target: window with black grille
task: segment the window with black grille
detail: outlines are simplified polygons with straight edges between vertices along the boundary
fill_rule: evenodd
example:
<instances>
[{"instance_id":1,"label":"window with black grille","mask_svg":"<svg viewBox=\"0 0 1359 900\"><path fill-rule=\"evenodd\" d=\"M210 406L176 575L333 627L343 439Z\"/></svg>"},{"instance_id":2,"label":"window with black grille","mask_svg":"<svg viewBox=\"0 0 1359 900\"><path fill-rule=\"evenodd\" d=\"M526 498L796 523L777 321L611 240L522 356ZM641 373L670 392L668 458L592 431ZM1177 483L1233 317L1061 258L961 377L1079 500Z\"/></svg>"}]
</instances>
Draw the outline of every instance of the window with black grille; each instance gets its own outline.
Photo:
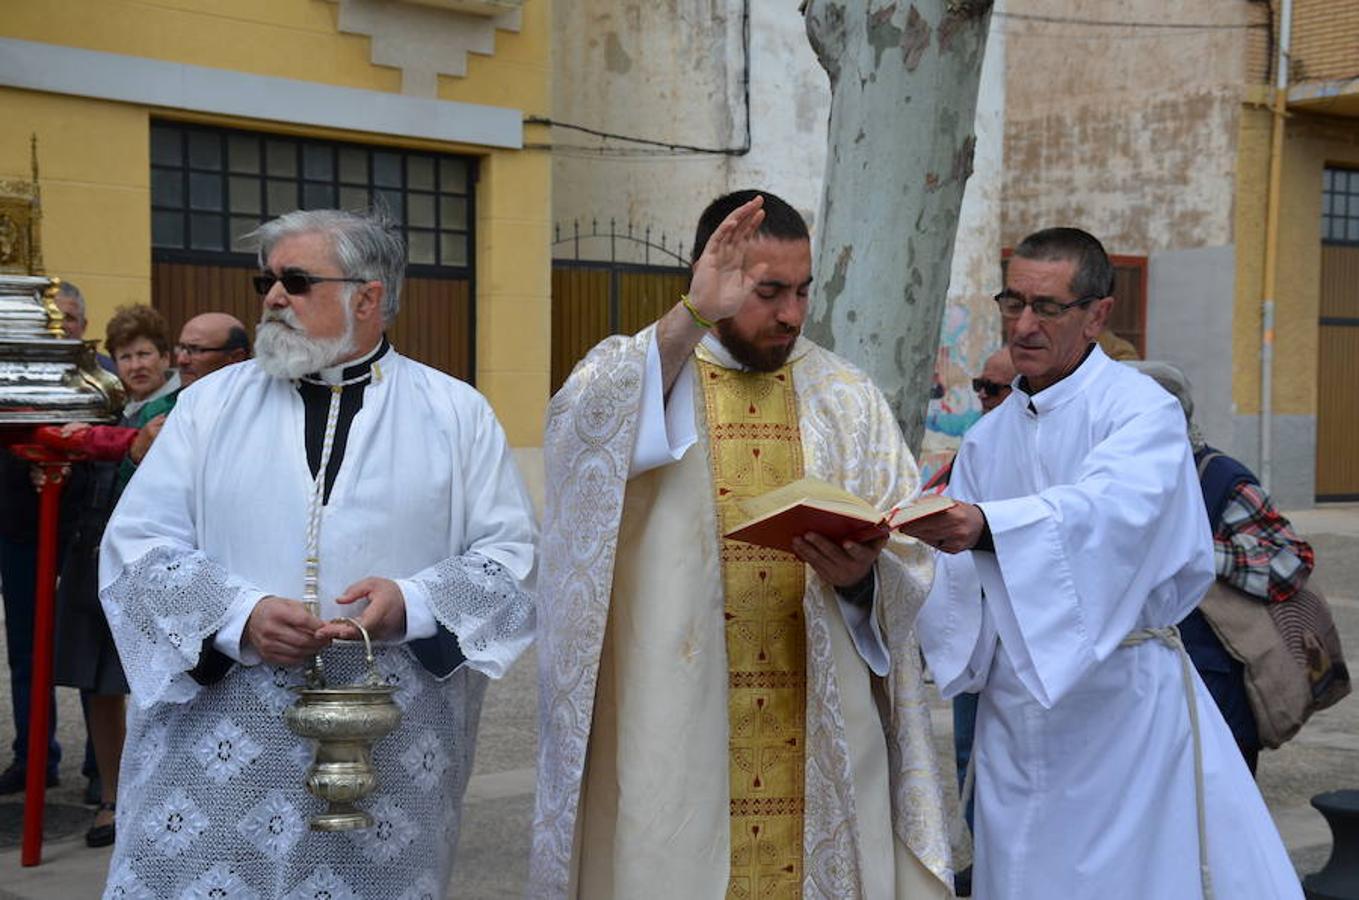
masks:
<instances>
[{"instance_id":1,"label":"window with black grille","mask_svg":"<svg viewBox=\"0 0 1359 900\"><path fill-rule=\"evenodd\" d=\"M1335 168L1325 168L1323 179L1322 212L1321 232L1323 241L1338 243L1359 244L1359 170L1350 170Z\"/></svg>"},{"instance_id":2,"label":"window with black grille","mask_svg":"<svg viewBox=\"0 0 1359 900\"><path fill-rule=\"evenodd\" d=\"M198 258L229 257L254 253L243 237L263 222L293 210L318 208L379 209L401 225L411 266L468 271L472 264L472 193L476 161L467 157L157 121L151 127L152 246L160 257Z\"/></svg>"}]
</instances>

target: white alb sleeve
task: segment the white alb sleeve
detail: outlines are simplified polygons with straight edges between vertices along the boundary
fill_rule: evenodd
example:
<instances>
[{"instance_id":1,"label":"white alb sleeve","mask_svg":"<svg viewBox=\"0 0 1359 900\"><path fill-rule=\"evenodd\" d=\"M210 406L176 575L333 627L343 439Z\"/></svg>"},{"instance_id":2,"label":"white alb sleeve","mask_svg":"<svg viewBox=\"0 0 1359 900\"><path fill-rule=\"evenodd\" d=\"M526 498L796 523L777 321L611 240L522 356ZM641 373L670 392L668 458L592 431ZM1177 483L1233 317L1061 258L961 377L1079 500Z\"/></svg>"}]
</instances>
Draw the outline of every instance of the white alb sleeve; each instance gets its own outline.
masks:
<instances>
[{"instance_id":1,"label":"white alb sleeve","mask_svg":"<svg viewBox=\"0 0 1359 900\"><path fill-rule=\"evenodd\" d=\"M878 620L878 581L875 576L872 598L868 604L859 605L848 601L837 592L836 597L843 620L857 651L874 675L881 677L886 676L890 670L890 653L884 640Z\"/></svg>"},{"instance_id":2,"label":"white alb sleeve","mask_svg":"<svg viewBox=\"0 0 1359 900\"><path fill-rule=\"evenodd\" d=\"M246 665L255 665L261 662L261 658L256 650L251 646L242 644L244 628L257 603L267 595L258 591L251 591L237 596L228 610L227 619L213 637L213 644L216 649L236 662Z\"/></svg>"},{"instance_id":3,"label":"white alb sleeve","mask_svg":"<svg viewBox=\"0 0 1359 900\"><path fill-rule=\"evenodd\" d=\"M437 632L437 623L429 603L428 595L420 584L412 579L397 579L396 583L404 598L406 630L402 642L433 637Z\"/></svg>"},{"instance_id":4,"label":"white alb sleeve","mask_svg":"<svg viewBox=\"0 0 1359 900\"><path fill-rule=\"evenodd\" d=\"M664 395L664 383L657 340L654 334L648 345L637 436L629 469L630 478L652 469L678 461L697 440L694 416L694 395L693 380L686 371L693 363L688 361L673 385L668 398Z\"/></svg>"}]
</instances>

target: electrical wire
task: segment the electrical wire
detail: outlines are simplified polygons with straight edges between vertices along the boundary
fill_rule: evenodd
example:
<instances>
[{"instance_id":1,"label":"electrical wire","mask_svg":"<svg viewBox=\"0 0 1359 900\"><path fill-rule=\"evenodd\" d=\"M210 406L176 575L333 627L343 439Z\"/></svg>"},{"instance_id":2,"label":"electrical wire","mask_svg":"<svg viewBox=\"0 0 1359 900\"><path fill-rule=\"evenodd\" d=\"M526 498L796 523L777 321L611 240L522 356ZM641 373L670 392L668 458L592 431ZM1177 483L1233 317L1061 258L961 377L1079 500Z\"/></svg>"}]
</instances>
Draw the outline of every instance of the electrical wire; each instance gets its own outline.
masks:
<instances>
[{"instance_id":1,"label":"electrical wire","mask_svg":"<svg viewBox=\"0 0 1359 900\"><path fill-rule=\"evenodd\" d=\"M995 17L1020 21L1093 27L1124 28L1142 28L1164 30L1240 30L1263 29L1268 26L1264 23L1188 23L1123 20L1086 19L1084 18L1007 12L993 13Z\"/></svg>"},{"instance_id":2,"label":"electrical wire","mask_svg":"<svg viewBox=\"0 0 1359 900\"><path fill-rule=\"evenodd\" d=\"M664 141L609 132L585 126L553 120L547 117L537 116L525 116L524 123L530 125L541 125L580 132L606 139L623 141L655 148L660 148L662 152L675 153L689 153L711 155L743 155L749 151L749 142L740 147L707 147Z\"/></svg>"}]
</instances>

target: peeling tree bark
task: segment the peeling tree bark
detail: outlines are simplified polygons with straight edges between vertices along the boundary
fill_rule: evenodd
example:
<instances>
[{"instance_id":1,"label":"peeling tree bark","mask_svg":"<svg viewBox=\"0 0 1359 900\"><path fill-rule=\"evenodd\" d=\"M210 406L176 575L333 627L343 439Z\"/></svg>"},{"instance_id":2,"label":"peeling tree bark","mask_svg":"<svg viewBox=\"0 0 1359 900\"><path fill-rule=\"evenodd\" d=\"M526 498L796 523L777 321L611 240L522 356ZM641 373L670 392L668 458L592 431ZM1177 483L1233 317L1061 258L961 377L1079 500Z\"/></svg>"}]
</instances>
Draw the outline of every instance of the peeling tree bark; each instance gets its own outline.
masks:
<instances>
[{"instance_id":1,"label":"peeling tree bark","mask_svg":"<svg viewBox=\"0 0 1359 900\"><path fill-rule=\"evenodd\" d=\"M820 288L805 329L809 336L864 368L885 393L913 450L919 451L948 286L952 253L965 181L972 171L974 113L992 0L806 0L804 7L808 37L830 79L832 92L827 163L814 266Z\"/></svg>"}]
</instances>

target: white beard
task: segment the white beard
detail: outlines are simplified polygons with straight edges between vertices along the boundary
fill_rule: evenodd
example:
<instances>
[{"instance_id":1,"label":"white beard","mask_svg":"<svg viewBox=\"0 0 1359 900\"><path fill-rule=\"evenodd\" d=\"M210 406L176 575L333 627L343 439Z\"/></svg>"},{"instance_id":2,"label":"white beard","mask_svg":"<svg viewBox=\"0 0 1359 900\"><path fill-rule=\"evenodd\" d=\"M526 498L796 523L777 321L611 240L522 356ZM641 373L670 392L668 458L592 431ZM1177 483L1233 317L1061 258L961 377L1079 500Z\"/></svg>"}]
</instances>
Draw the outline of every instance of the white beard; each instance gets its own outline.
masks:
<instances>
[{"instance_id":1,"label":"white beard","mask_svg":"<svg viewBox=\"0 0 1359 900\"><path fill-rule=\"evenodd\" d=\"M280 310L266 309L257 328L255 343L255 356L260 368L271 376L293 380L332 366L353 353L355 321L352 307L345 301L345 330L338 338L314 339L303 331L292 309L286 307Z\"/></svg>"}]
</instances>

